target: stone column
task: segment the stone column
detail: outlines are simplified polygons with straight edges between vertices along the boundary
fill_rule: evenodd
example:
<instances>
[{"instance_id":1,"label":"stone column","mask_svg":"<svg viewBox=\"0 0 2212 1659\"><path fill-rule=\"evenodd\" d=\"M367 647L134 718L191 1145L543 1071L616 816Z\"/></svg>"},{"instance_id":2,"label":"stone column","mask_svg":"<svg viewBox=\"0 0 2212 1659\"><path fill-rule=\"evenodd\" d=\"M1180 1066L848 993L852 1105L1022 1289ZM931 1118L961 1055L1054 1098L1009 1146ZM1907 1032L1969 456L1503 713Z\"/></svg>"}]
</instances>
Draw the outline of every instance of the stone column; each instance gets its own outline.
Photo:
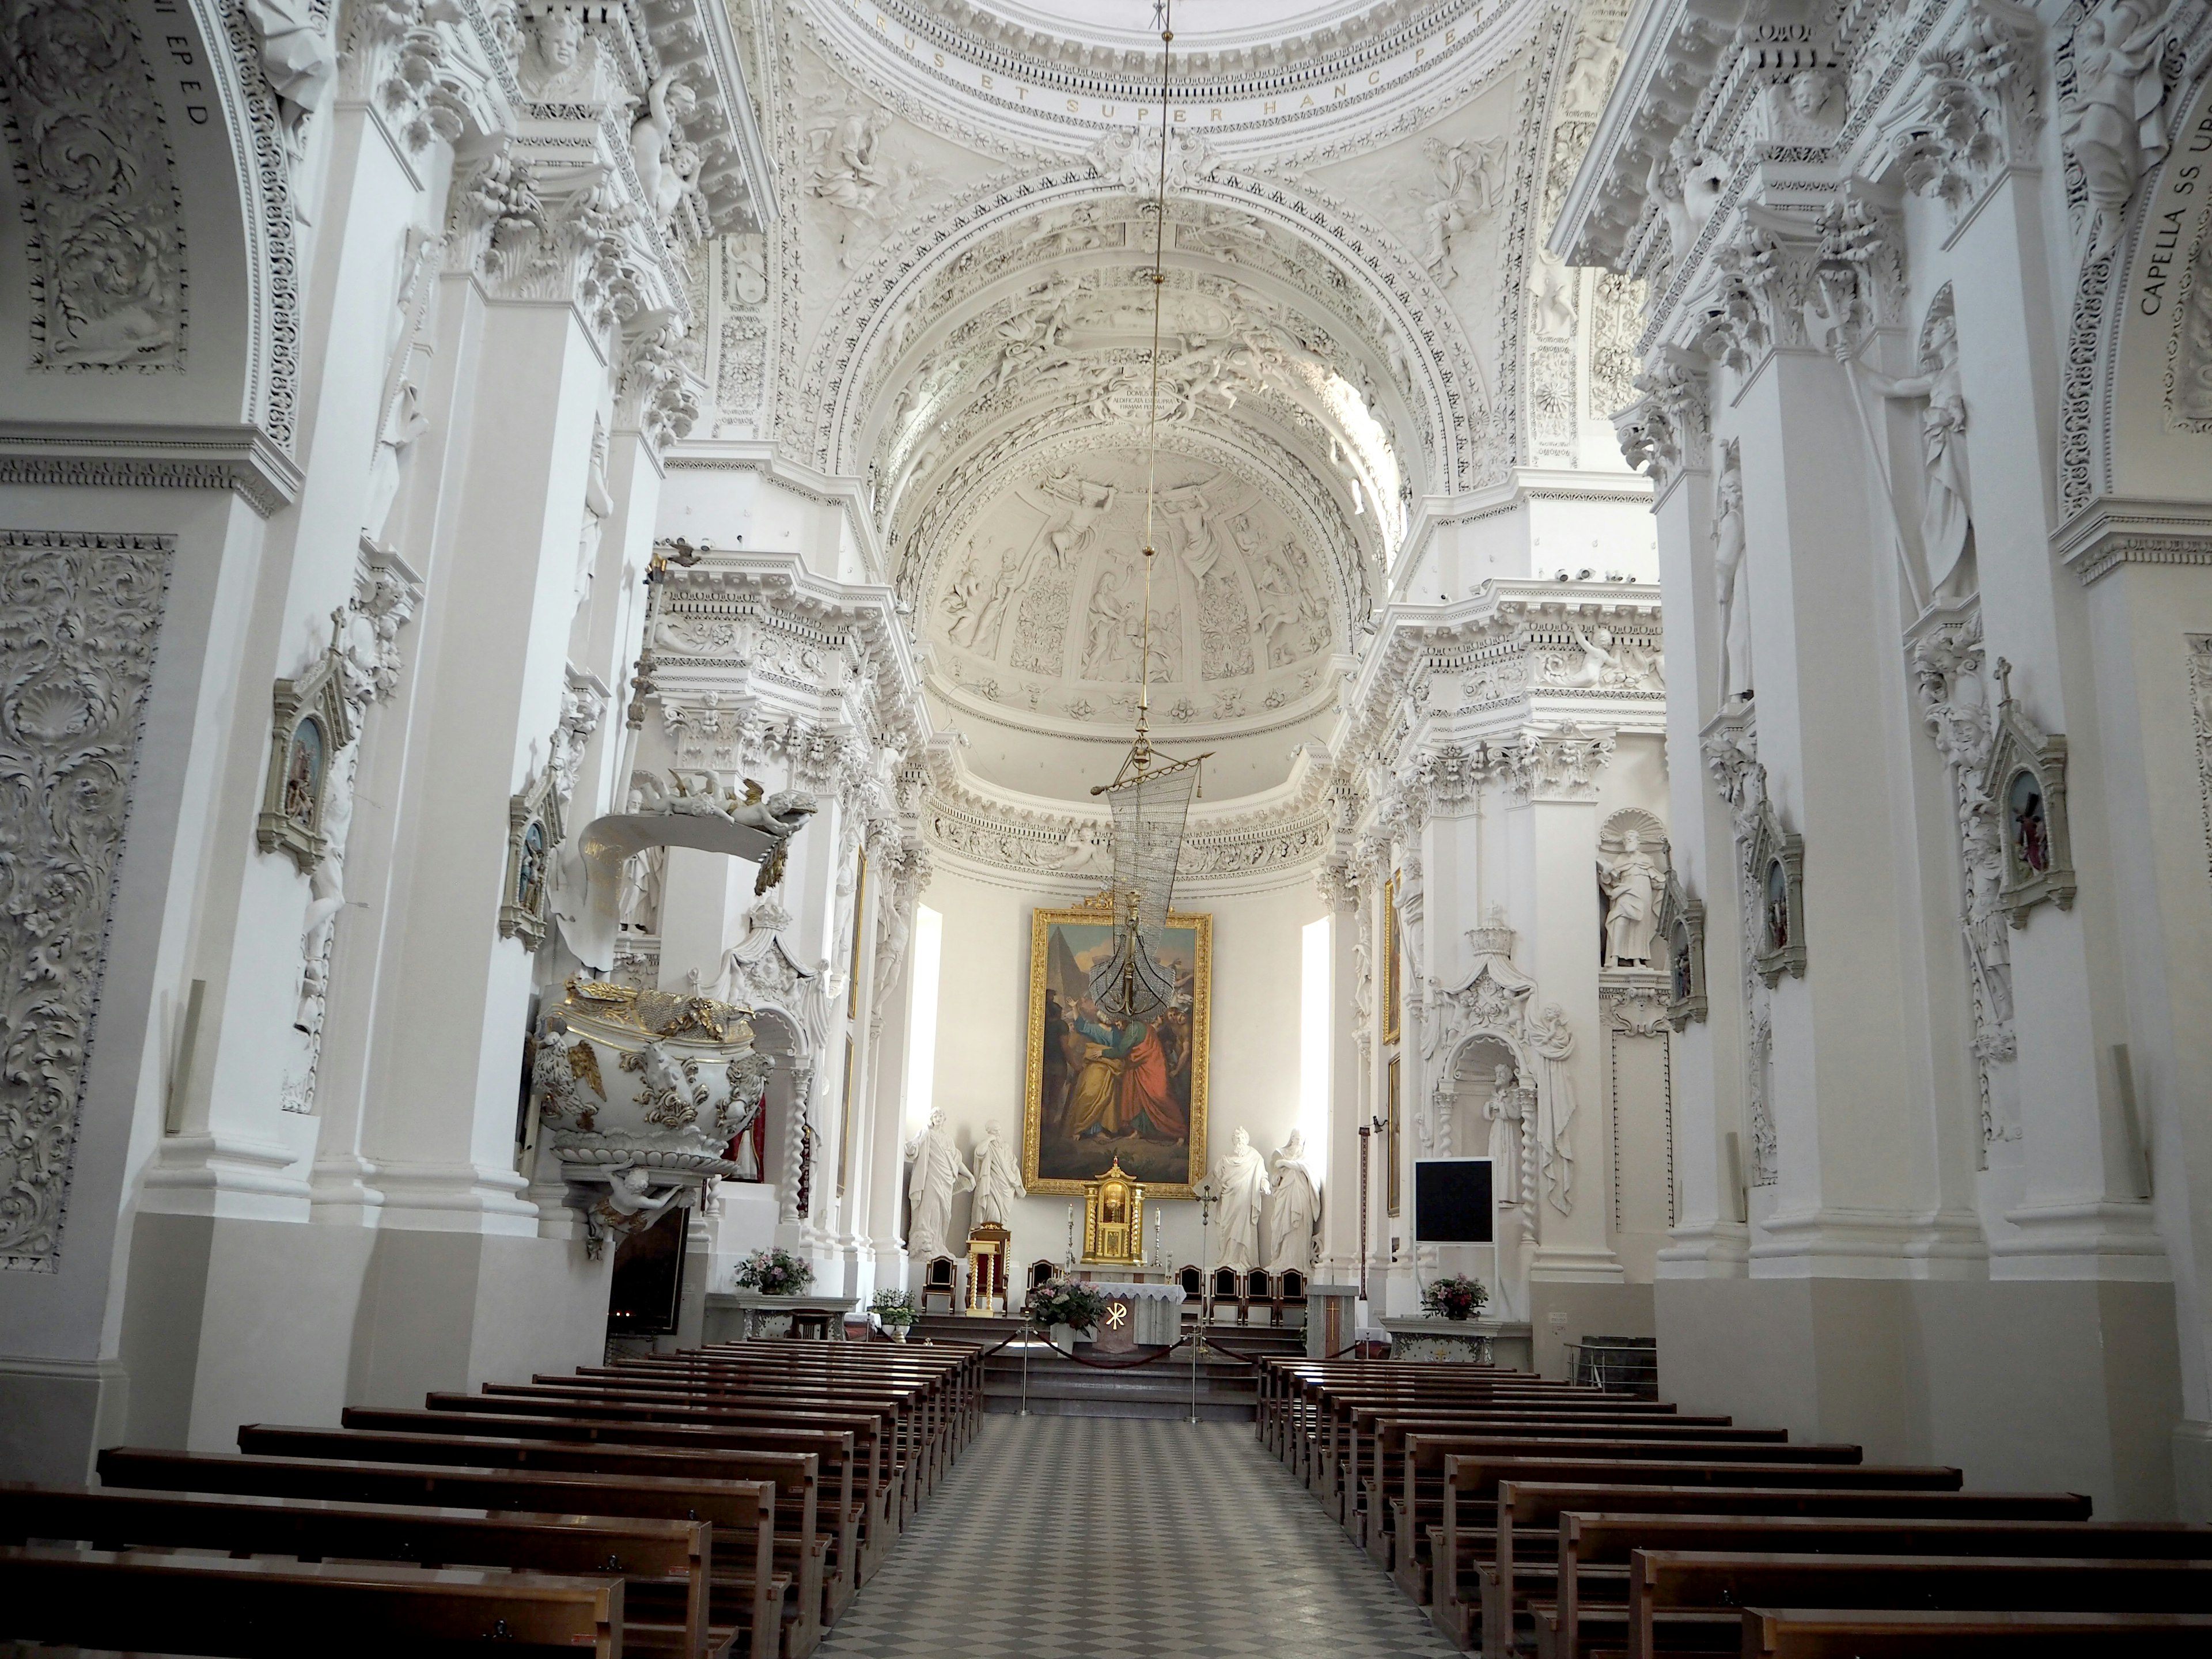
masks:
<instances>
[{"instance_id":1,"label":"stone column","mask_svg":"<svg viewBox=\"0 0 2212 1659\"><path fill-rule=\"evenodd\" d=\"M1709 409L1703 361L1662 358L1645 398L1620 417L1624 448L1653 478L1657 550L1665 603L1670 862L1686 898L1702 905L1706 1011L1686 1021L1673 1043L1680 1217L1656 1269L1659 1278L1735 1277L1744 1273L1749 1243L1744 1210L1750 1148L1743 1101L1746 1056L1740 948L1742 923L1736 854L1729 813L1698 757L1702 732L1720 708L1723 648L1720 584L1715 569Z\"/></svg>"}]
</instances>

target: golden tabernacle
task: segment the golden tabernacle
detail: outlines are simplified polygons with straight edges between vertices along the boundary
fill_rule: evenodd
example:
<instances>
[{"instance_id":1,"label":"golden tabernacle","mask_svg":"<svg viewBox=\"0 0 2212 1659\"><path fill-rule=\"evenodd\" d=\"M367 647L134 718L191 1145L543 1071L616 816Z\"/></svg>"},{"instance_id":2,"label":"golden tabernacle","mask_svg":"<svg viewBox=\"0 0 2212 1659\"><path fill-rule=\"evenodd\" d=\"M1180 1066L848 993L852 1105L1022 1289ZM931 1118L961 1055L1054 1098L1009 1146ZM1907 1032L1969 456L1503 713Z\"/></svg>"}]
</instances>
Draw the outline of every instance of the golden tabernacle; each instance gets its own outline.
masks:
<instances>
[{"instance_id":1,"label":"golden tabernacle","mask_svg":"<svg viewBox=\"0 0 2212 1659\"><path fill-rule=\"evenodd\" d=\"M1143 1263L1143 1205L1145 1188L1123 1171L1116 1157L1107 1172L1085 1185L1084 1264L1140 1267Z\"/></svg>"}]
</instances>

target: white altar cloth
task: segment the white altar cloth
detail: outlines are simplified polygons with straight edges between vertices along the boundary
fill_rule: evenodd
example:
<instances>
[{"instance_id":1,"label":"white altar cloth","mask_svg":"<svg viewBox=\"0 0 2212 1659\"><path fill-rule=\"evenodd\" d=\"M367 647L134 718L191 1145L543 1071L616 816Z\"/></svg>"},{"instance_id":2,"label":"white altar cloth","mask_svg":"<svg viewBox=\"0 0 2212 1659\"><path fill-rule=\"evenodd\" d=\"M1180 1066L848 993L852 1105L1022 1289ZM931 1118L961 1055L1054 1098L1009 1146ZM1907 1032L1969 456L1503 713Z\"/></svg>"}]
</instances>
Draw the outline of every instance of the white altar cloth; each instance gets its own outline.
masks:
<instances>
[{"instance_id":1,"label":"white altar cloth","mask_svg":"<svg viewBox=\"0 0 2212 1659\"><path fill-rule=\"evenodd\" d=\"M1174 1343L1180 1335L1180 1305L1186 1298L1182 1285L1173 1283L1143 1283L1093 1280L1087 1286L1105 1298L1109 1304L1118 1301L1127 1304L1135 1329L1127 1333L1100 1331L1097 1339L1102 1347L1113 1351L1133 1346L1159 1346Z\"/></svg>"}]
</instances>

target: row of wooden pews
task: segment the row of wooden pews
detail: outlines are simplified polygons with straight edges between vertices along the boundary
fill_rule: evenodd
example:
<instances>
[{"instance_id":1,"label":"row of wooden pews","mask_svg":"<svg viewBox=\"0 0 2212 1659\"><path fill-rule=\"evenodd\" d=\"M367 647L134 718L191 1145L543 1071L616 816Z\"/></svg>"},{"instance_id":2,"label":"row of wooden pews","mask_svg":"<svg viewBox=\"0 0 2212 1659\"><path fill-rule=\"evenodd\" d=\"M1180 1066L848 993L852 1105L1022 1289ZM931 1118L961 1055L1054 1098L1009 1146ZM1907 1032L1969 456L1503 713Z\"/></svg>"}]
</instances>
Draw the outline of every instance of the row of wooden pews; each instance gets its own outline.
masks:
<instances>
[{"instance_id":1,"label":"row of wooden pews","mask_svg":"<svg viewBox=\"0 0 2212 1659\"><path fill-rule=\"evenodd\" d=\"M1257 1435L1455 1645L1497 1659L1677 1659L1712 1654L1756 1659L1895 1659L1926 1655L2212 1651L2212 1527L2091 1522L2089 1499L2076 1494L1970 1492L1956 1468L1868 1464L1857 1445L1793 1443L1785 1433L1509 1370L1419 1363L1272 1359L1262 1363Z\"/></svg>"},{"instance_id":2,"label":"row of wooden pews","mask_svg":"<svg viewBox=\"0 0 2212 1659\"><path fill-rule=\"evenodd\" d=\"M118 1447L99 1454L97 1488L0 1485L0 1637L16 1643L251 1658L326 1646L343 1654L421 1650L450 1659L513 1659L518 1645L616 1659L807 1659L976 1431L982 1408L981 1350L973 1346L770 1340L733 1343L425 1399L423 1408L349 1407L337 1427L243 1425L234 1455Z\"/></svg>"}]
</instances>

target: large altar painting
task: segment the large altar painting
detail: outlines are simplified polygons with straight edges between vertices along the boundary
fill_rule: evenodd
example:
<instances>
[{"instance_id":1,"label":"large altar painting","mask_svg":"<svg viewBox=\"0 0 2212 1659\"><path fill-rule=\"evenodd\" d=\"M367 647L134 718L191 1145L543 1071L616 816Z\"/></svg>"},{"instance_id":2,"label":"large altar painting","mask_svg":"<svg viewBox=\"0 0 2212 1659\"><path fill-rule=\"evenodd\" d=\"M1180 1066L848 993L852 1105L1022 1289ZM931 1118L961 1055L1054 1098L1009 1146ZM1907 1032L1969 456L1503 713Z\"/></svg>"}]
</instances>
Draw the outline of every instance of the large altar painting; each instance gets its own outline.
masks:
<instances>
[{"instance_id":1,"label":"large altar painting","mask_svg":"<svg viewBox=\"0 0 2212 1659\"><path fill-rule=\"evenodd\" d=\"M1110 912L1089 907L1032 912L1023 1175L1031 1194L1077 1195L1119 1159L1121 1169L1158 1198L1187 1198L1206 1170L1206 1112L1210 1038L1211 916L1172 914L1158 955L1175 976L1177 991L1172 1005L1151 1019L1121 1019L1100 1011L1090 994L1089 973L1111 955Z\"/></svg>"}]
</instances>

